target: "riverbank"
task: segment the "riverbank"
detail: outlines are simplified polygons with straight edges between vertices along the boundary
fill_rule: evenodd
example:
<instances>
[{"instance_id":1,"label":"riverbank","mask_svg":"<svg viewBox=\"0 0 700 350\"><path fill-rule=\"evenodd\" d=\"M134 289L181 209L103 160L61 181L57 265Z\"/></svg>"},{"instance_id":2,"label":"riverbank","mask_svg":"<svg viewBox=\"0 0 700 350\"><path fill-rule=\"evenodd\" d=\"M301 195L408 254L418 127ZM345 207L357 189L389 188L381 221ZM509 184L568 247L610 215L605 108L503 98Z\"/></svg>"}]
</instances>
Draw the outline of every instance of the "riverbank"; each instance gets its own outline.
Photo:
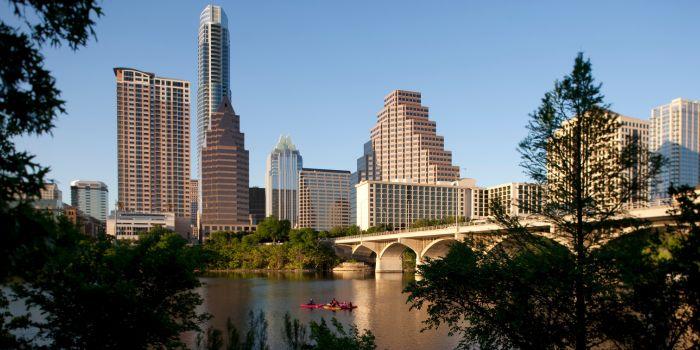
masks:
<instances>
[{"instance_id":1,"label":"riverbank","mask_svg":"<svg viewBox=\"0 0 700 350\"><path fill-rule=\"evenodd\" d=\"M329 272L332 270L326 269L322 269L318 270L314 269L251 269L238 268L234 269L208 269L202 272L202 275L210 274L231 273L256 273L279 272L287 272L292 273L296 272L301 273L317 273Z\"/></svg>"}]
</instances>

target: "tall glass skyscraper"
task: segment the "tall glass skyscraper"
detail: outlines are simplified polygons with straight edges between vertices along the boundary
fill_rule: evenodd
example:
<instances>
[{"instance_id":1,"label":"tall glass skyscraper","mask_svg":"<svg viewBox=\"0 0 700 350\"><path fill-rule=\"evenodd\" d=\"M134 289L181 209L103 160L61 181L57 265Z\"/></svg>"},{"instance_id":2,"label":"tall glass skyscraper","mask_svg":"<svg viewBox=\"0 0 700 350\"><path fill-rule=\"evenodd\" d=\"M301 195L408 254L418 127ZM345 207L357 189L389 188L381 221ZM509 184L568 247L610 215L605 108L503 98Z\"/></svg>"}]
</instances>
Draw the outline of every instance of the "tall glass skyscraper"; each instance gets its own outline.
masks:
<instances>
[{"instance_id":1,"label":"tall glass skyscraper","mask_svg":"<svg viewBox=\"0 0 700 350\"><path fill-rule=\"evenodd\" d=\"M211 113L215 112L221 103L224 96L230 96L230 60L229 55L230 43L227 17L221 6L207 5L200 15L200 21L198 39L198 81L197 104L197 155L198 171L201 179L201 151L204 146L206 132L211 122Z\"/></svg>"},{"instance_id":2,"label":"tall glass skyscraper","mask_svg":"<svg viewBox=\"0 0 700 350\"><path fill-rule=\"evenodd\" d=\"M92 181L76 180L71 182L71 205L77 208L85 214L106 223L108 207L108 188L103 182L97 181Z\"/></svg>"},{"instance_id":3,"label":"tall glass skyscraper","mask_svg":"<svg viewBox=\"0 0 700 350\"><path fill-rule=\"evenodd\" d=\"M656 186L652 191L652 201L668 197L667 191L670 185L682 185L695 186L700 183L700 102L678 98L673 100L668 104L662 105L652 109L650 120L650 150L662 155L666 158L667 162L662 169Z\"/></svg>"},{"instance_id":4,"label":"tall glass skyscraper","mask_svg":"<svg viewBox=\"0 0 700 350\"><path fill-rule=\"evenodd\" d=\"M266 201L265 199L266 211L266 216L274 216L281 220L285 219L290 221L294 228L297 222L299 174L303 165L302 157L289 136L281 136L276 146L268 156L266 168L265 189Z\"/></svg>"}]
</instances>

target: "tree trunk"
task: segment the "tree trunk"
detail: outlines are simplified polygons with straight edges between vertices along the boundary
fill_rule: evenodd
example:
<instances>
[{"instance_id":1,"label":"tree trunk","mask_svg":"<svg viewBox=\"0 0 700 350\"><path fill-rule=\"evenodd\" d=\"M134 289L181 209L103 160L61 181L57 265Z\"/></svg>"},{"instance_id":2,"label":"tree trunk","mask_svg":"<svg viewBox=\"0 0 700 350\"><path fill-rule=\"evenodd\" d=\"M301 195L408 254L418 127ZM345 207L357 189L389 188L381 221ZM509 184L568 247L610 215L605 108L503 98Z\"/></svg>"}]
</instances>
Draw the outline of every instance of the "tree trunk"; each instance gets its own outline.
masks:
<instances>
[{"instance_id":1,"label":"tree trunk","mask_svg":"<svg viewBox=\"0 0 700 350\"><path fill-rule=\"evenodd\" d=\"M584 151L582 143L582 137L584 121L582 117L574 131L575 152L574 157L574 179L576 211L576 226L574 240L576 255L575 288L575 341L577 350L583 350L587 348L586 319L586 311L585 288L584 277L586 272L585 267L584 228L583 208L584 202L584 183L583 174L585 165L582 156Z\"/></svg>"}]
</instances>

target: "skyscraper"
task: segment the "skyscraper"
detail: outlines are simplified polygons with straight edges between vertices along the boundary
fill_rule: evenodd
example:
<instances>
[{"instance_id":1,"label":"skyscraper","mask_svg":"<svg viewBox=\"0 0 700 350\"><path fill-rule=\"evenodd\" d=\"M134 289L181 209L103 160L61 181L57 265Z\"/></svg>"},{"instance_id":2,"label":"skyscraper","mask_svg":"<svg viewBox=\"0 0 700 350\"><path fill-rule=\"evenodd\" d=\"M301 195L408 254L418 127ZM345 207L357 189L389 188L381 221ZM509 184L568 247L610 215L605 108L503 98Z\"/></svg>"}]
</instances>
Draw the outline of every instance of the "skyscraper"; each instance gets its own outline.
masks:
<instances>
[{"instance_id":1,"label":"skyscraper","mask_svg":"<svg viewBox=\"0 0 700 350\"><path fill-rule=\"evenodd\" d=\"M221 6L207 5L200 15L200 20L198 38L198 81L197 104L197 159L200 160L200 153L204 145L206 133L210 125L211 115L219 106L225 96L230 96L230 64L229 53L230 43L227 17Z\"/></svg>"},{"instance_id":2,"label":"skyscraper","mask_svg":"<svg viewBox=\"0 0 700 350\"><path fill-rule=\"evenodd\" d=\"M371 131L371 139L376 161L377 171L382 181L399 180L420 183L435 183L439 181L454 181L459 179L459 167L452 165L452 154L444 149L444 138L436 134L436 122L429 120L428 107L421 106L421 94L417 92L394 90L384 98L384 107L378 116L377 122Z\"/></svg>"},{"instance_id":3,"label":"skyscraper","mask_svg":"<svg viewBox=\"0 0 700 350\"><path fill-rule=\"evenodd\" d=\"M122 210L143 213L173 212L177 218L189 217L190 206L186 199L190 176L190 83L183 80L159 77L154 74L129 68L114 68L117 88L118 199Z\"/></svg>"},{"instance_id":4,"label":"skyscraper","mask_svg":"<svg viewBox=\"0 0 700 350\"><path fill-rule=\"evenodd\" d=\"M211 114L211 124L206 133L205 145L202 149L202 157L201 161L202 171L201 185L202 201L200 229L203 235L215 231L244 231L249 229L249 183L248 172L249 154L244 145L244 134L240 132L240 117L235 114L228 97L224 97L221 104L215 112Z\"/></svg>"},{"instance_id":5,"label":"skyscraper","mask_svg":"<svg viewBox=\"0 0 700 350\"><path fill-rule=\"evenodd\" d=\"M105 222L107 217L108 203L108 190L107 185L99 181L94 181L76 180L71 182L71 205L75 207L83 213L100 221Z\"/></svg>"},{"instance_id":6,"label":"skyscraper","mask_svg":"<svg viewBox=\"0 0 700 350\"><path fill-rule=\"evenodd\" d=\"M265 218L265 189L258 187L249 187L249 211L251 219L253 224L257 224Z\"/></svg>"},{"instance_id":7,"label":"skyscraper","mask_svg":"<svg viewBox=\"0 0 700 350\"><path fill-rule=\"evenodd\" d=\"M371 141L367 141L363 146L363 155L357 159L357 166L356 171L351 174L350 179L350 214L352 223L354 224L356 220L356 194L357 194L355 186L362 181L381 180L375 164L375 157Z\"/></svg>"},{"instance_id":8,"label":"skyscraper","mask_svg":"<svg viewBox=\"0 0 700 350\"><path fill-rule=\"evenodd\" d=\"M281 220L289 220L294 228L297 222L298 200L298 189L299 173L302 169L303 163L302 157L289 136L280 136L279 142L268 156L266 167L265 189L266 197L265 201L266 207L266 216L274 216Z\"/></svg>"},{"instance_id":9,"label":"skyscraper","mask_svg":"<svg viewBox=\"0 0 700 350\"><path fill-rule=\"evenodd\" d=\"M678 98L673 100L668 104L662 105L652 109L650 120L650 150L662 155L667 159L667 163L662 167L657 184L652 190L652 200L655 201L668 197L667 189L672 185L677 186L681 185L696 186L700 181L700 102Z\"/></svg>"},{"instance_id":10,"label":"skyscraper","mask_svg":"<svg viewBox=\"0 0 700 350\"><path fill-rule=\"evenodd\" d=\"M197 225L197 217L199 201L199 179L190 179L189 184L189 198L188 198L190 205L190 225Z\"/></svg>"},{"instance_id":11,"label":"skyscraper","mask_svg":"<svg viewBox=\"0 0 700 350\"><path fill-rule=\"evenodd\" d=\"M298 227L311 228L318 231L327 231L334 227L347 227L352 224L350 216L350 172L341 170L317 169L303 168L299 176L299 208Z\"/></svg>"}]
</instances>

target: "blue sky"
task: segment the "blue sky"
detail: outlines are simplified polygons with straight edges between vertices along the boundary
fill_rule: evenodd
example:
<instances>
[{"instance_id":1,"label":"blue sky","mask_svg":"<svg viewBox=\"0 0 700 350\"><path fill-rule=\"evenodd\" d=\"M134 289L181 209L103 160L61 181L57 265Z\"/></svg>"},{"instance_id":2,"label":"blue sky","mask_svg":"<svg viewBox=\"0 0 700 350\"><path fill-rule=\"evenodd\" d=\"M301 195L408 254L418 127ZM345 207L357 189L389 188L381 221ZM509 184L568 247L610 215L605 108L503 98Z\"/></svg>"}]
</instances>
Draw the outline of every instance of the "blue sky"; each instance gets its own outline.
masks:
<instances>
[{"instance_id":1,"label":"blue sky","mask_svg":"<svg viewBox=\"0 0 700 350\"><path fill-rule=\"evenodd\" d=\"M290 134L300 150L306 167L353 170L382 104L383 96L394 88L422 91L423 99L453 155L453 162L462 168L462 176L476 178L481 186L526 179L518 165L517 143L524 135L528 115L555 80L568 72L578 51L582 51L593 60L594 72L614 110L633 117L647 118L651 108L677 97L700 99L700 1L320 1L217 1L227 12L231 34L231 76L232 104L239 115L250 156L250 185L262 186L266 157L280 134ZM196 94L196 50L199 13L208 2L192 1L104 1L105 16L97 21L97 38L76 53L66 48L45 50L47 66L53 71L67 104L67 114L59 117L52 136L19 139L19 146L36 154L39 161L53 168L49 177L58 181L68 203L71 179L101 180L109 184L111 205L116 200L117 182L115 85L112 67L132 67L193 82L192 112ZM0 7L2 17L7 19L8 7ZM196 138L192 113L192 141Z\"/></svg>"}]
</instances>

